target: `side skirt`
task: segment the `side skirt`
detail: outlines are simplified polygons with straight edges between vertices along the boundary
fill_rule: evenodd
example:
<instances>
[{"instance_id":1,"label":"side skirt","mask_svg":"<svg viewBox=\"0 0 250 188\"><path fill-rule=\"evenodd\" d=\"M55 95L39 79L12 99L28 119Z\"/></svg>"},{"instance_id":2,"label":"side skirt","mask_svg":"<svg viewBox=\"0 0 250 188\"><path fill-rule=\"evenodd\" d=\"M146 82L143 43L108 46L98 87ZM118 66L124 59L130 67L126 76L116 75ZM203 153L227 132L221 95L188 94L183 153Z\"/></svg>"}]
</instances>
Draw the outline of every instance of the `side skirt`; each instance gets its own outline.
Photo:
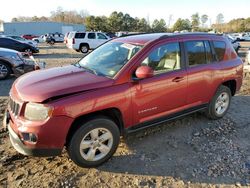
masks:
<instances>
[{"instance_id":1,"label":"side skirt","mask_svg":"<svg viewBox=\"0 0 250 188\"><path fill-rule=\"evenodd\" d=\"M205 110L208 106L208 104L205 104L201 105L184 110L167 116L162 117L152 120L135 125L130 127L126 129L125 130L125 135L128 134L133 133L140 130L154 126L156 126L160 124L168 122L172 120L180 118L189 114L191 114L195 112Z\"/></svg>"}]
</instances>

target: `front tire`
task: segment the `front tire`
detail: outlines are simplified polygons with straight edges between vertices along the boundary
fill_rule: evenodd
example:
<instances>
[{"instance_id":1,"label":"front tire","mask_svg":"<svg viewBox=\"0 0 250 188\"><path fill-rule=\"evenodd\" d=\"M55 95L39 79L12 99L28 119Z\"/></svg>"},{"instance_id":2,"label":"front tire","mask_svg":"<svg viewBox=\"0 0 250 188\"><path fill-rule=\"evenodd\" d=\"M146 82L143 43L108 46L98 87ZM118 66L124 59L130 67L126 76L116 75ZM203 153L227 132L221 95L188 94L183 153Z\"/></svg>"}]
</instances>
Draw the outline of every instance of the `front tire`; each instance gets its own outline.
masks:
<instances>
[{"instance_id":1,"label":"front tire","mask_svg":"<svg viewBox=\"0 0 250 188\"><path fill-rule=\"evenodd\" d=\"M0 80L3 80L7 78L11 73L12 72L10 67L7 63L3 62L0 61Z\"/></svg>"},{"instance_id":2,"label":"front tire","mask_svg":"<svg viewBox=\"0 0 250 188\"><path fill-rule=\"evenodd\" d=\"M117 148L119 143L120 135L119 129L117 125L111 120L107 118L102 116L98 116L82 124L80 128L76 131L69 142L67 146L67 150L71 160L79 166L84 167L95 167L100 165L108 160L113 155Z\"/></svg>"},{"instance_id":3,"label":"front tire","mask_svg":"<svg viewBox=\"0 0 250 188\"><path fill-rule=\"evenodd\" d=\"M223 85L221 85L218 89L216 93L210 102L208 106L207 112L206 114L208 118L213 119L218 119L223 117L227 112L229 108L231 101L232 93L231 95L231 90L227 87Z\"/></svg>"}]
</instances>

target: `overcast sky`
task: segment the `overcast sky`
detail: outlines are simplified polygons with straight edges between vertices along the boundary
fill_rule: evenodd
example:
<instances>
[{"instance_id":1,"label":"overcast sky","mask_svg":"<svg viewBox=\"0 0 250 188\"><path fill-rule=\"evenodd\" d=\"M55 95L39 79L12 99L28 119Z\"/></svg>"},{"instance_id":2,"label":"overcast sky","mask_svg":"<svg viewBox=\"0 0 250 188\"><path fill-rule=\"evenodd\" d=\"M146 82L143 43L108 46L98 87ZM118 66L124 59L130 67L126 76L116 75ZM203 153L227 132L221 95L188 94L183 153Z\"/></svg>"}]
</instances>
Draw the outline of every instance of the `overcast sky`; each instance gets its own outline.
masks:
<instances>
[{"instance_id":1,"label":"overcast sky","mask_svg":"<svg viewBox=\"0 0 250 188\"><path fill-rule=\"evenodd\" d=\"M129 13L132 17L147 18L152 22L155 19L163 18L168 25L170 15L172 15L172 22L174 22L179 18L189 18L190 20L191 15L197 12L201 15L206 13L209 17L209 22L214 22L217 14L222 13L224 16L224 21L227 22L234 18L245 18L250 17L250 0L175 0L44 0L40 1L28 0L5 0L1 2L0 18L6 22L10 22L13 17L22 16L50 16L50 12L57 9L59 6L66 10L77 10L75 11L86 10L91 15L104 15L109 16L112 11L121 11L124 13Z\"/></svg>"}]
</instances>

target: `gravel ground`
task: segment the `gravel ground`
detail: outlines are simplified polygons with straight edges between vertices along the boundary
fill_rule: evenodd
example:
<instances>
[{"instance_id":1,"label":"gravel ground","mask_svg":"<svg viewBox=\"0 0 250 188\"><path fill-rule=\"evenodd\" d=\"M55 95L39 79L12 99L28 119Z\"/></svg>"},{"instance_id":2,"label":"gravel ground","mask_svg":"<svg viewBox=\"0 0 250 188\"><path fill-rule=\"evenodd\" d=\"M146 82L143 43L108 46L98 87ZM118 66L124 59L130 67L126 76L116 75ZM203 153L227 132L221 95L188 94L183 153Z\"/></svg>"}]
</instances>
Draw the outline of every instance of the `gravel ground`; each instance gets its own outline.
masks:
<instances>
[{"instance_id":1,"label":"gravel ground","mask_svg":"<svg viewBox=\"0 0 250 188\"><path fill-rule=\"evenodd\" d=\"M65 150L62 155L57 157L41 158L29 157L18 154L11 146L7 133L0 129L0 187L113 187L171 187L175 188L182 187L250 187L250 112L249 108L250 100L250 75L245 77L242 89L232 100L232 103L228 114L222 119L215 121L208 120L202 113L196 113L175 121L129 135L126 140L122 140L114 157L102 166L90 169L77 167L68 157ZM83 55L66 49L63 45L57 45L53 47L43 46L40 48L42 52L34 57L47 62L48 67L60 66L77 61ZM6 106L9 89L15 78L13 78L0 82L0 120L2 119L4 110ZM250 48L250 43L242 43L243 47L240 52L240 56L244 57L244 53L249 46Z\"/></svg>"}]
</instances>

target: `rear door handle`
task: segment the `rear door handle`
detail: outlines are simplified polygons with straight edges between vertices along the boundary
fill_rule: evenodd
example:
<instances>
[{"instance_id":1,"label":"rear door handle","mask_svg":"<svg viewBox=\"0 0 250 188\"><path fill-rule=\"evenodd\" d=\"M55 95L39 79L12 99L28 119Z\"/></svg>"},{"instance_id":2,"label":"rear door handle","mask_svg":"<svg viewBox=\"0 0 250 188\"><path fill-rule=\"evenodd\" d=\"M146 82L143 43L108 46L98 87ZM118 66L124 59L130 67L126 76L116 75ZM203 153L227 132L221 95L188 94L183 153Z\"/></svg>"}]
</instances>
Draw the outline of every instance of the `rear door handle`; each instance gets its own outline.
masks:
<instances>
[{"instance_id":1,"label":"rear door handle","mask_svg":"<svg viewBox=\"0 0 250 188\"><path fill-rule=\"evenodd\" d=\"M185 77L176 77L171 81L174 82L179 82L185 79L183 78Z\"/></svg>"}]
</instances>

